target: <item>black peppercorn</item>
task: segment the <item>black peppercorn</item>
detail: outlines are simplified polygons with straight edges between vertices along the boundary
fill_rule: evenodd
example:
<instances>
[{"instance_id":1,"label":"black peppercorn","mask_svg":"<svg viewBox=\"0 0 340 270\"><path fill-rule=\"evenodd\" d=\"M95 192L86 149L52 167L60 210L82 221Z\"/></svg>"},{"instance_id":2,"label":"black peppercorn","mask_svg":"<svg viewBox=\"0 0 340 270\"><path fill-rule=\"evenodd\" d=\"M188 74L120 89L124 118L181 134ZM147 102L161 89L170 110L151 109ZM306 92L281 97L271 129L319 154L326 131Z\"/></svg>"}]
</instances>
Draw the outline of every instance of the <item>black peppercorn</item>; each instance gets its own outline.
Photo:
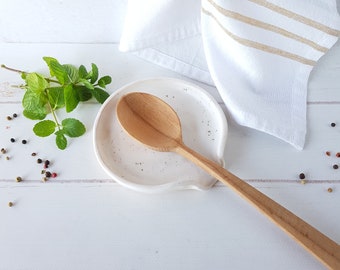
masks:
<instances>
[{"instance_id":1,"label":"black peppercorn","mask_svg":"<svg viewBox=\"0 0 340 270\"><path fill-rule=\"evenodd\" d=\"M26 144L27 142L28 141L24 139L23 141L22 139L22 144Z\"/></svg>"},{"instance_id":2,"label":"black peppercorn","mask_svg":"<svg viewBox=\"0 0 340 270\"><path fill-rule=\"evenodd\" d=\"M337 125L334 123L335 122L331 123L331 127L335 127Z\"/></svg>"},{"instance_id":3,"label":"black peppercorn","mask_svg":"<svg viewBox=\"0 0 340 270\"><path fill-rule=\"evenodd\" d=\"M12 138L9 140L13 143L16 141L14 140L16 139Z\"/></svg>"},{"instance_id":4,"label":"black peppercorn","mask_svg":"<svg viewBox=\"0 0 340 270\"><path fill-rule=\"evenodd\" d=\"M38 158L37 161L37 163L42 163L42 159Z\"/></svg>"},{"instance_id":5,"label":"black peppercorn","mask_svg":"<svg viewBox=\"0 0 340 270\"><path fill-rule=\"evenodd\" d=\"M336 164L334 164L333 167L333 169L338 169L340 167Z\"/></svg>"},{"instance_id":6,"label":"black peppercorn","mask_svg":"<svg viewBox=\"0 0 340 270\"><path fill-rule=\"evenodd\" d=\"M300 180L305 179L305 174L304 173L300 173L299 176L299 178L302 179Z\"/></svg>"}]
</instances>

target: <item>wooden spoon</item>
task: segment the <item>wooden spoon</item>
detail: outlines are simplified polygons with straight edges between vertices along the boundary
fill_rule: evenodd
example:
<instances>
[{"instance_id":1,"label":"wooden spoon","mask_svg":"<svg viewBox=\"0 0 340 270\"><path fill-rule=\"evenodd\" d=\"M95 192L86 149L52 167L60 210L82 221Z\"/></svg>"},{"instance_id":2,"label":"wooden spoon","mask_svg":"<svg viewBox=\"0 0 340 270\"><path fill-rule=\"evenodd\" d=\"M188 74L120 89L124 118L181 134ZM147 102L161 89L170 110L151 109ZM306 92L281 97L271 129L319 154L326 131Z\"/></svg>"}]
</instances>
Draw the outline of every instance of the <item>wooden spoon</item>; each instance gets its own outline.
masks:
<instances>
[{"instance_id":1,"label":"wooden spoon","mask_svg":"<svg viewBox=\"0 0 340 270\"><path fill-rule=\"evenodd\" d=\"M122 126L131 136L152 149L159 151L171 151L180 154L193 162L217 179L232 188L255 206L269 218L278 225L314 255L330 269L340 269L340 246L329 238L301 219L256 189L228 171L215 162L211 161L189 148L183 143L182 138L181 123L176 113L167 103L155 96L145 93L134 92L123 96L119 101L117 107L117 116L119 121Z\"/></svg>"}]
</instances>

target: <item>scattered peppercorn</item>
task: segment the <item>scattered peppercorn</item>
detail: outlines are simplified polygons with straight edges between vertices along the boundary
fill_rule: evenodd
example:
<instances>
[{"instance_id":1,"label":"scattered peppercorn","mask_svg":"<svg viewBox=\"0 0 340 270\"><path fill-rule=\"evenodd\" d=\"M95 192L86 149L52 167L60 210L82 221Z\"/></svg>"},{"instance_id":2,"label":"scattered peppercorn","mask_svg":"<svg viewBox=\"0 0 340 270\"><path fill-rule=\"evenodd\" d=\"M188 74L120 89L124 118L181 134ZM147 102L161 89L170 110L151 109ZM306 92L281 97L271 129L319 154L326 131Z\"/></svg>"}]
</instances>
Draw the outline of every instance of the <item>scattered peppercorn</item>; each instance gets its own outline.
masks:
<instances>
[{"instance_id":1,"label":"scattered peppercorn","mask_svg":"<svg viewBox=\"0 0 340 270\"><path fill-rule=\"evenodd\" d=\"M335 154L337 155L335 156L339 158L340 156L340 152L338 152Z\"/></svg>"},{"instance_id":2,"label":"scattered peppercorn","mask_svg":"<svg viewBox=\"0 0 340 270\"><path fill-rule=\"evenodd\" d=\"M47 169L49 167L50 161L48 160L47 159L44 163L44 169Z\"/></svg>"},{"instance_id":3,"label":"scattered peppercorn","mask_svg":"<svg viewBox=\"0 0 340 270\"><path fill-rule=\"evenodd\" d=\"M51 175L52 178L56 178L57 177L57 173L53 172Z\"/></svg>"},{"instance_id":4,"label":"scattered peppercorn","mask_svg":"<svg viewBox=\"0 0 340 270\"><path fill-rule=\"evenodd\" d=\"M27 142L28 141L24 139L23 141L22 139L22 144L26 144Z\"/></svg>"},{"instance_id":5,"label":"scattered peppercorn","mask_svg":"<svg viewBox=\"0 0 340 270\"><path fill-rule=\"evenodd\" d=\"M9 120L9 121L13 119L11 118L13 117L7 116L7 120Z\"/></svg>"},{"instance_id":6,"label":"scattered peppercorn","mask_svg":"<svg viewBox=\"0 0 340 270\"><path fill-rule=\"evenodd\" d=\"M9 203L8 201L8 206L11 207L15 204L14 203L10 201Z\"/></svg>"},{"instance_id":7,"label":"scattered peppercorn","mask_svg":"<svg viewBox=\"0 0 340 270\"><path fill-rule=\"evenodd\" d=\"M38 158L37 161L37 163L40 163L38 164L42 163L42 159Z\"/></svg>"},{"instance_id":8,"label":"scattered peppercorn","mask_svg":"<svg viewBox=\"0 0 340 270\"><path fill-rule=\"evenodd\" d=\"M332 188L328 188L327 190L329 193L333 192L333 189Z\"/></svg>"},{"instance_id":9,"label":"scattered peppercorn","mask_svg":"<svg viewBox=\"0 0 340 270\"><path fill-rule=\"evenodd\" d=\"M14 119L15 118L18 116L15 112L13 115Z\"/></svg>"},{"instance_id":10,"label":"scattered peppercorn","mask_svg":"<svg viewBox=\"0 0 340 270\"><path fill-rule=\"evenodd\" d=\"M46 171L45 170L41 170L41 174L45 174Z\"/></svg>"},{"instance_id":11,"label":"scattered peppercorn","mask_svg":"<svg viewBox=\"0 0 340 270\"><path fill-rule=\"evenodd\" d=\"M333 167L333 169L338 169L340 167L336 164L334 164Z\"/></svg>"},{"instance_id":12,"label":"scattered peppercorn","mask_svg":"<svg viewBox=\"0 0 340 270\"><path fill-rule=\"evenodd\" d=\"M12 138L9 140L13 143L16 141L14 140L16 139Z\"/></svg>"},{"instance_id":13,"label":"scattered peppercorn","mask_svg":"<svg viewBox=\"0 0 340 270\"><path fill-rule=\"evenodd\" d=\"M305 179L305 174L304 173L301 173L300 172L299 177L301 180Z\"/></svg>"},{"instance_id":14,"label":"scattered peppercorn","mask_svg":"<svg viewBox=\"0 0 340 270\"><path fill-rule=\"evenodd\" d=\"M52 172L46 171L45 175L47 178L51 177L52 174L50 173Z\"/></svg>"},{"instance_id":15,"label":"scattered peppercorn","mask_svg":"<svg viewBox=\"0 0 340 270\"><path fill-rule=\"evenodd\" d=\"M31 155L32 156L36 156L37 155L34 151Z\"/></svg>"},{"instance_id":16,"label":"scattered peppercorn","mask_svg":"<svg viewBox=\"0 0 340 270\"><path fill-rule=\"evenodd\" d=\"M337 125L334 123L335 122L331 123L331 127L335 127Z\"/></svg>"},{"instance_id":17,"label":"scattered peppercorn","mask_svg":"<svg viewBox=\"0 0 340 270\"><path fill-rule=\"evenodd\" d=\"M331 152L330 151L326 151L326 155L329 156L331 155Z\"/></svg>"},{"instance_id":18,"label":"scattered peppercorn","mask_svg":"<svg viewBox=\"0 0 340 270\"><path fill-rule=\"evenodd\" d=\"M10 157L8 156L6 156L6 160L10 160Z\"/></svg>"},{"instance_id":19,"label":"scattered peppercorn","mask_svg":"<svg viewBox=\"0 0 340 270\"><path fill-rule=\"evenodd\" d=\"M4 154L7 152L5 148L1 148L1 153Z\"/></svg>"},{"instance_id":20,"label":"scattered peppercorn","mask_svg":"<svg viewBox=\"0 0 340 270\"><path fill-rule=\"evenodd\" d=\"M47 177L43 177L42 180L44 182L46 182L48 180Z\"/></svg>"},{"instance_id":21,"label":"scattered peppercorn","mask_svg":"<svg viewBox=\"0 0 340 270\"><path fill-rule=\"evenodd\" d=\"M19 182L23 181L22 180L22 179L19 175L17 178L16 176L16 181Z\"/></svg>"},{"instance_id":22,"label":"scattered peppercorn","mask_svg":"<svg viewBox=\"0 0 340 270\"><path fill-rule=\"evenodd\" d=\"M302 184L306 184L306 180L301 180L300 183Z\"/></svg>"}]
</instances>

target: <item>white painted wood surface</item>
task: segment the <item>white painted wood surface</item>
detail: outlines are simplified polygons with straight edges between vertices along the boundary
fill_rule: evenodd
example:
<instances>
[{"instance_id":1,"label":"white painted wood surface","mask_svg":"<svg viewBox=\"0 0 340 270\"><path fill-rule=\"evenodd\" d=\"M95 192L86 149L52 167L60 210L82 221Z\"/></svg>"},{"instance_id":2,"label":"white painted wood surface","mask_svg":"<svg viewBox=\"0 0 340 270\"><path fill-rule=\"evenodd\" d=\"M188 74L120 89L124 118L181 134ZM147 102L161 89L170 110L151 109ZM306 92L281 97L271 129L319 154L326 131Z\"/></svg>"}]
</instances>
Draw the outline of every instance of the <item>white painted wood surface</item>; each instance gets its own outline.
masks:
<instances>
[{"instance_id":1,"label":"white painted wood surface","mask_svg":"<svg viewBox=\"0 0 340 270\"><path fill-rule=\"evenodd\" d=\"M10 160L6 160L4 155L0 155L0 269L205 269L324 269L323 265L259 213L227 188L220 184L205 192L193 191L184 191L155 195L140 194L119 186L103 172L95 158L92 143L92 124L100 105L92 103L82 105L79 111L71 114L85 122L88 130L85 136L73 140L65 152L56 149L52 138L37 139L30 130L34 123L21 115L21 104L22 90L10 86L22 83L17 74L0 69L0 147L7 147ZM269 135L236 125L229 118L229 134L225 153L226 167L339 243L340 239L340 170L333 170L332 165L340 161L334 154L340 150L340 41L327 56L322 59L310 77L308 102L308 134L305 150L299 151ZM0 0L0 62L12 67L32 71L47 72L41 57L47 55L56 57L63 63L84 64L97 63L101 74L112 75L113 82L108 89L111 93L125 84L135 80L158 76L165 76L188 79L128 54L119 53L117 47L126 1L45 1ZM37 152L39 157L51 159L51 168L60 175L46 184L41 182L41 168L32 156L31 152ZM223 105L215 88L197 83L212 94ZM300 184L298 176L301 171L308 177L305 185ZM6 120L6 116L15 112L20 116L12 121ZM14 180L19 175L25 179L19 184ZM13 144L8 140L14 136L18 141ZM29 140L25 146L19 142L23 139ZM324 151L332 151L332 156L326 156ZM14 207L8 207L8 201L14 202ZM338 123L335 128L330 127L331 122ZM332 188L334 192L328 193L327 188Z\"/></svg>"}]
</instances>

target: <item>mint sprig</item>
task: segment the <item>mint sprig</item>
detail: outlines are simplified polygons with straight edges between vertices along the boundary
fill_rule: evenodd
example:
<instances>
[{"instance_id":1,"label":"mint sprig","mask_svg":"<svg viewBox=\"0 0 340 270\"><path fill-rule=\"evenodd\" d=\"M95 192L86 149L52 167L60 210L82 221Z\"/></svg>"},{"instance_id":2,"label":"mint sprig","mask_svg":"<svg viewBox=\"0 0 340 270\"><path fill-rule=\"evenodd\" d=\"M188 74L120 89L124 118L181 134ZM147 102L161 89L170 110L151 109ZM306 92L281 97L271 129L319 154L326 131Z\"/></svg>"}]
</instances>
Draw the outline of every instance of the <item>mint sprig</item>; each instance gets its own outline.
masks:
<instances>
[{"instance_id":1,"label":"mint sprig","mask_svg":"<svg viewBox=\"0 0 340 270\"><path fill-rule=\"evenodd\" d=\"M80 102L85 102L93 98L102 104L109 96L105 89L107 85L111 83L112 80L110 76L99 77L98 67L92 63L89 72L84 65L77 67L70 64L60 64L58 60L52 57L42 57L49 69L50 74L49 78L43 75L35 72L31 73L11 68L1 64L2 68L19 73L26 84L19 86L26 91L22 99L23 115L28 118L34 120L41 120L33 126L33 132L40 137L46 137L55 134L57 148L64 150L67 146L67 137L74 138L83 135L86 131L85 125L80 121L74 118L65 118L60 122L57 116L57 110L64 108L67 113L69 113L76 109ZM50 113L52 116L52 120L44 120Z\"/></svg>"}]
</instances>

